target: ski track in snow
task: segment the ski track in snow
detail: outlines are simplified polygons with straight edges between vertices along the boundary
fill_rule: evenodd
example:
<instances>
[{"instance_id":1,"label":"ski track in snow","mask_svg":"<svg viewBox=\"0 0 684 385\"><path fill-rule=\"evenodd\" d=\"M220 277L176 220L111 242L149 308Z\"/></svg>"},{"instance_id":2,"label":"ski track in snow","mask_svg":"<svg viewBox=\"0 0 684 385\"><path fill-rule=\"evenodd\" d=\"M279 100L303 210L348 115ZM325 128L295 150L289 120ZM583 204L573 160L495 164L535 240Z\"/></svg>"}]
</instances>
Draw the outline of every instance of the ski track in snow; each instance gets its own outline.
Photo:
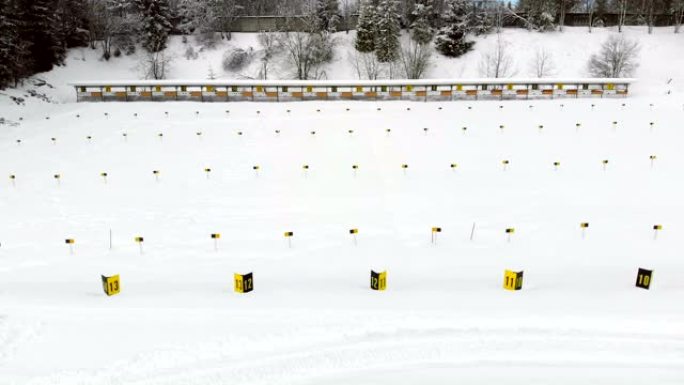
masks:
<instances>
[{"instance_id":1,"label":"ski track in snow","mask_svg":"<svg viewBox=\"0 0 684 385\"><path fill-rule=\"evenodd\" d=\"M307 329L302 335L267 335L256 338L233 339L206 345L181 347L139 356L132 360L115 364L105 370L79 371L52 376L31 382L37 384L238 384L296 383L307 378L343 372L359 372L382 368L405 368L418 365L440 364L455 367L500 366L540 368L552 366L572 370L587 368L641 368L653 371L675 371L682 375L682 355L684 351L684 336L657 335L547 328L433 328L422 326L416 329L379 330L335 338L330 337L345 332L346 328ZM291 344L302 337L306 343ZM262 351L251 346L265 347L271 345Z\"/></svg>"}]
</instances>

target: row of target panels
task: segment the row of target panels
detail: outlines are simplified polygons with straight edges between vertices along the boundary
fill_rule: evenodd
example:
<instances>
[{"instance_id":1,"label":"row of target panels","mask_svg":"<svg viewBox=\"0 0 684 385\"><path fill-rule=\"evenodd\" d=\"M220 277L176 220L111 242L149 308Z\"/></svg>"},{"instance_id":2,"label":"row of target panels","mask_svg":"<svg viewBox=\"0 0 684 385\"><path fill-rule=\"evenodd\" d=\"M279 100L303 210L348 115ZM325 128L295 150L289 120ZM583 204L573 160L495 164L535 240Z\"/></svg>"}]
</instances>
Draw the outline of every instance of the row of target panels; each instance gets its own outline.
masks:
<instances>
[{"instance_id":1,"label":"row of target panels","mask_svg":"<svg viewBox=\"0 0 684 385\"><path fill-rule=\"evenodd\" d=\"M234 292L243 294L254 291L254 272L244 274L234 273L234 283L233 288ZM503 285L504 290L517 291L522 290L524 271L504 270ZM116 275L108 276L102 275L101 278L104 293L108 296L119 294L121 291L121 280L120 275ZM371 269L370 274L370 289L377 291L386 291L388 282L388 275L387 271L377 272ZM638 288L649 290L653 276L653 270L638 268L637 273L635 286Z\"/></svg>"},{"instance_id":2,"label":"row of target panels","mask_svg":"<svg viewBox=\"0 0 684 385\"><path fill-rule=\"evenodd\" d=\"M117 82L113 84L98 82L73 83L78 101L196 101L204 102L243 101L278 102L313 100L399 100L424 101L542 99L593 97L597 98L612 97L627 97L631 79L599 79L554 81L534 80L499 80L494 81L468 82L451 81L447 82L416 82L405 84L375 81L364 84L337 83L328 81L310 84L298 82L259 82L232 84L213 82L208 84L188 82L184 83L165 81L150 82L146 81Z\"/></svg>"}]
</instances>

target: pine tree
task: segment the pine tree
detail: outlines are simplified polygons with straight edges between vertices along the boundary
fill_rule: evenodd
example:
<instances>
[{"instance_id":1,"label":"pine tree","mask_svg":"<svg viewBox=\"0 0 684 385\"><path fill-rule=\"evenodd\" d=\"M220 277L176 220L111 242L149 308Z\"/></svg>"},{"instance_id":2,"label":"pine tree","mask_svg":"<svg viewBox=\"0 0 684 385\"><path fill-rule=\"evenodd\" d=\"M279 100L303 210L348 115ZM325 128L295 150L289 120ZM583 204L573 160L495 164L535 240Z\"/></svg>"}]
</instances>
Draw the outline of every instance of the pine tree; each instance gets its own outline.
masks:
<instances>
[{"instance_id":1,"label":"pine tree","mask_svg":"<svg viewBox=\"0 0 684 385\"><path fill-rule=\"evenodd\" d=\"M468 27L470 32L477 36L489 33L493 27L495 15L497 10L490 9L487 3L470 2L468 5ZM503 4L497 4L497 7L503 7Z\"/></svg>"},{"instance_id":2,"label":"pine tree","mask_svg":"<svg viewBox=\"0 0 684 385\"><path fill-rule=\"evenodd\" d=\"M434 30L430 24L433 11L433 0L421 0L415 4L412 14L414 19L410 26L411 38L416 42L420 44L428 44L434 36Z\"/></svg>"},{"instance_id":3,"label":"pine tree","mask_svg":"<svg viewBox=\"0 0 684 385\"><path fill-rule=\"evenodd\" d=\"M366 53L375 51L376 23L375 24L376 14L376 9L373 0L361 0L360 13L357 24L357 34L356 36L355 47L357 51Z\"/></svg>"},{"instance_id":4,"label":"pine tree","mask_svg":"<svg viewBox=\"0 0 684 385\"><path fill-rule=\"evenodd\" d=\"M171 17L169 9L168 0L135 0L138 9L142 16L141 39L143 47L152 53L162 51L166 48L169 32L172 28L170 21Z\"/></svg>"},{"instance_id":5,"label":"pine tree","mask_svg":"<svg viewBox=\"0 0 684 385\"><path fill-rule=\"evenodd\" d=\"M87 45L88 40L87 29L87 6L85 0L56 0L55 12L58 22L58 35L62 41L64 47L69 48Z\"/></svg>"},{"instance_id":6,"label":"pine tree","mask_svg":"<svg viewBox=\"0 0 684 385\"><path fill-rule=\"evenodd\" d=\"M16 62L17 47L19 42L17 24L12 15L13 11L8 0L0 0L0 90L11 84L16 78L18 70L15 66Z\"/></svg>"},{"instance_id":7,"label":"pine tree","mask_svg":"<svg viewBox=\"0 0 684 385\"><path fill-rule=\"evenodd\" d=\"M557 6L555 0L520 0L518 7L527 13L527 19L529 22L531 27L539 31L549 31L555 29L554 22Z\"/></svg>"},{"instance_id":8,"label":"pine tree","mask_svg":"<svg viewBox=\"0 0 684 385\"><path fill-rule=\"evenodd\" d=\"M400 28L398 6L398 0L381 0L377 9L377 35L375 51L378 61L385 63L393 62L398 58L399 50L399 40Z\"/></svg>"},{"instance_id":9,"label":"pine tree","mask_svg":"<svg viewBox=\"0 0 684 385\"><path fill-rule=\"evenodd\" d=\"M317 0L316 7L316 14L319 21L319 29L323 31L336 32L341 21L340 8L338 0Z\"/></svg>"},{"instance_id":10,"label":"pine tree","mask_svg":"<svg viewBox=\"0 0 684 385\"><path fill-rule=\"evenodd\" d=\"M180 0L177 4L174 10L178 22L176 26L178 31L185 35L190 35L198 28L198 24L203 17L202 15L207 12L207 7L204 1L190 0Z\"/></svg>"},{"instance_id":11,"label":"pine tree","mask_svg":"<svg viewBox=\"0 0 684 385\"><path fill-rule=\"evenodd\" d=\"M16 20L20 21L18 27L20 41L25 43L30 64L30 73L42 72L51 70L55 64L61 64L65 57L65 51L63 43L59 40L60 34L57 22L53 8L52 0L17 0Z\"/></svg>"},{"instance_id":12,"label":"pine tree","mask_svg":"<svg viewBox=\"0 0 684 385\"><path fill-rule=\"evenodd\" d=\"M468 32L468 8L466 0L449 0L447 4L447 8L443 17L443 21L445 26L441 28L435 41L436 49L445 56L456 57L463 55L471 49L474 43L466 40Z\"/></svg>"}]
</instances>

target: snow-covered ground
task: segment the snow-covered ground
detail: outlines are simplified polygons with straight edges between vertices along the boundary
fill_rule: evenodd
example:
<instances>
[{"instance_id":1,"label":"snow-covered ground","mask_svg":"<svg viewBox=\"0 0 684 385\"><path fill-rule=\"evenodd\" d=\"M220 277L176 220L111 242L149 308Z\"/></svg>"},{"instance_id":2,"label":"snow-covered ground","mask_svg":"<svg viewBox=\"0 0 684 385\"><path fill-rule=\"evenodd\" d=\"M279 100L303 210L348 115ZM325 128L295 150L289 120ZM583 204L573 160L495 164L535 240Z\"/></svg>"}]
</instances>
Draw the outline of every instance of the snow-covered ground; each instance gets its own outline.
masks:
<instances>
[{"instance_id":1,"label":"snow-covered ground","mask_svg":"<svg viewBox=\"0 0 684 385\"><path fill-rule=\"evenodd\" d=\"M684 232L681 173L682 99L637 99L467 103L345 102L275 104L121 103L69 104L23 116L23 125L0 130L0 240L0 382L12 384L344 384L349 382L411 384L429 379L435 383L487 383L504 378L508 383L681 383L684 379L684 289L680 234ZM255 272L255 291L246 295L232 292L232 273ZM503 269L525 269L523 291L502 290ZM99 274L121 274L121 294L109 298L102 293ZM370 269L388 270L388 291L374 293L368 287ZM638 267L655 270L651 291L634 288ZM430 228L443 227L436 245L430 244ZM210 233L222 233L218 251L214 251ZM146 238L142 256L133 240L136 235ZM282 234L287 230L295 232L291 249ZM509 226L517 229L509 243L503 230ZM357 247L347 230L359 228ZM578 223L591 223L584 240ZM76 239L73 256L64 239ZM664 225L654 240L653 224ZM109 230L113 233L113 250L109 250ZM501 160L511 161L504 172ZM6 176L15 174L15 187ZM99 173L108 172L107 185ZM162 172L156 182L152 170ZM203 169L213 169L208 180Z\"/></svg>"},{"instance_id":2,"label":"snow-covered ground","mask_svg":"<svg viewBox=\"0 0 684 385\"><path fill-rule=\"evenodd\" d=\"M56 88L38 87L61 105L31 99L22 107L1 98L0 116L13 124L0 124L0 384L22 384L297 384L488 384L502 380L509 384L681 384L684 380L684 290L681 236L684 232L684 185L681 178L684 71L683 36L658 28L653 36L631 28L642 44L640 80L629 99L432 103L386 102L216 103L76 103L68 81L137 78L134 58L99 63L91 50L71 51L67 65L41 76ZM584 76L586 59L612 31L569 28L563 35L507 31L522 77L537 45L553 49L559 77ZM429 77L475 77L481 51L495 40L490 36L462 60L439 59ZM217 73L223 48L189 61L178 58L172 77L204 79L210 62ZM504 269L524 270L524 288L516 292L502 290ZM233 273L254 272L255 290L247 294L233 293ZM121 294L109 298L102 292L100 275L121 274ZM388 290L376 293L368 288L370 269L388 271ZM639 267L655 270L650 291L634 287ZM355 78L340 61L329 69L329 78ZM256 47L255 35L239 36L231 44ZM442 227L436 245L430 242L432 227ZM210 233L222 233L216 252ZM294 231L291 249L282 233ZM143 254L133 239L144 236ZM356 246L348 231L359 228ZM64 240L75 239L73 256ZM590 223L583 238L579 223ZM504 229L516 228L509 242ZM182 52L181 42L174 41L171 48ZM655 237L653 225L664 226Z\"/></svg>"}]
</instances>

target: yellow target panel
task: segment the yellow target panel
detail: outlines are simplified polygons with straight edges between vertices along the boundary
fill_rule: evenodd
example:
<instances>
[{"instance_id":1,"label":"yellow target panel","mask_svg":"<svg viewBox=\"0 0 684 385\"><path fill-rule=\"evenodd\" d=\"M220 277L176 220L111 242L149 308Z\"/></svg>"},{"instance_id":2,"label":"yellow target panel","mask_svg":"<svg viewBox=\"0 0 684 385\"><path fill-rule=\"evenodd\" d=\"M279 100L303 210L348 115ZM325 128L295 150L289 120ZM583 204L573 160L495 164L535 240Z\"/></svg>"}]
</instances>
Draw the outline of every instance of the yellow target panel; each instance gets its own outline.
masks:
<instances>
[{"instance_id":1,"label":"yellow target panel","mask_svg":"<svg viewBox=\"0 0 684 385\"><path fill-rule=\"evenodd\" d=\"M386 290L387 271L379 272L379 273L371 270L371 275L370 286L372 290L376 290L381 291Z\"/></svg>"},{"instance_id":2,"label":"yellow target panel","mask_svg":"<svg viewBox=\"0 0 684 385\"><path fill-rule=\"evenodd\" d=\"M120 280L119 275L115 275L110 277L101 276L102 281L103 289L106 295L110 296L114 295L119 294L120 290Z\"/></svg>"},{"instance_id":3,"label":"yellow target panel","mask_svg":"<svg viewBox=\"0 0 684 385\"><path fill-rule=\"evenodd\" d=\"M507 290L521 290L523 283L523 271L517 272L512 271L508 270L505 270L503 284L503 288Z\"/></svg>"}]
</instances>

